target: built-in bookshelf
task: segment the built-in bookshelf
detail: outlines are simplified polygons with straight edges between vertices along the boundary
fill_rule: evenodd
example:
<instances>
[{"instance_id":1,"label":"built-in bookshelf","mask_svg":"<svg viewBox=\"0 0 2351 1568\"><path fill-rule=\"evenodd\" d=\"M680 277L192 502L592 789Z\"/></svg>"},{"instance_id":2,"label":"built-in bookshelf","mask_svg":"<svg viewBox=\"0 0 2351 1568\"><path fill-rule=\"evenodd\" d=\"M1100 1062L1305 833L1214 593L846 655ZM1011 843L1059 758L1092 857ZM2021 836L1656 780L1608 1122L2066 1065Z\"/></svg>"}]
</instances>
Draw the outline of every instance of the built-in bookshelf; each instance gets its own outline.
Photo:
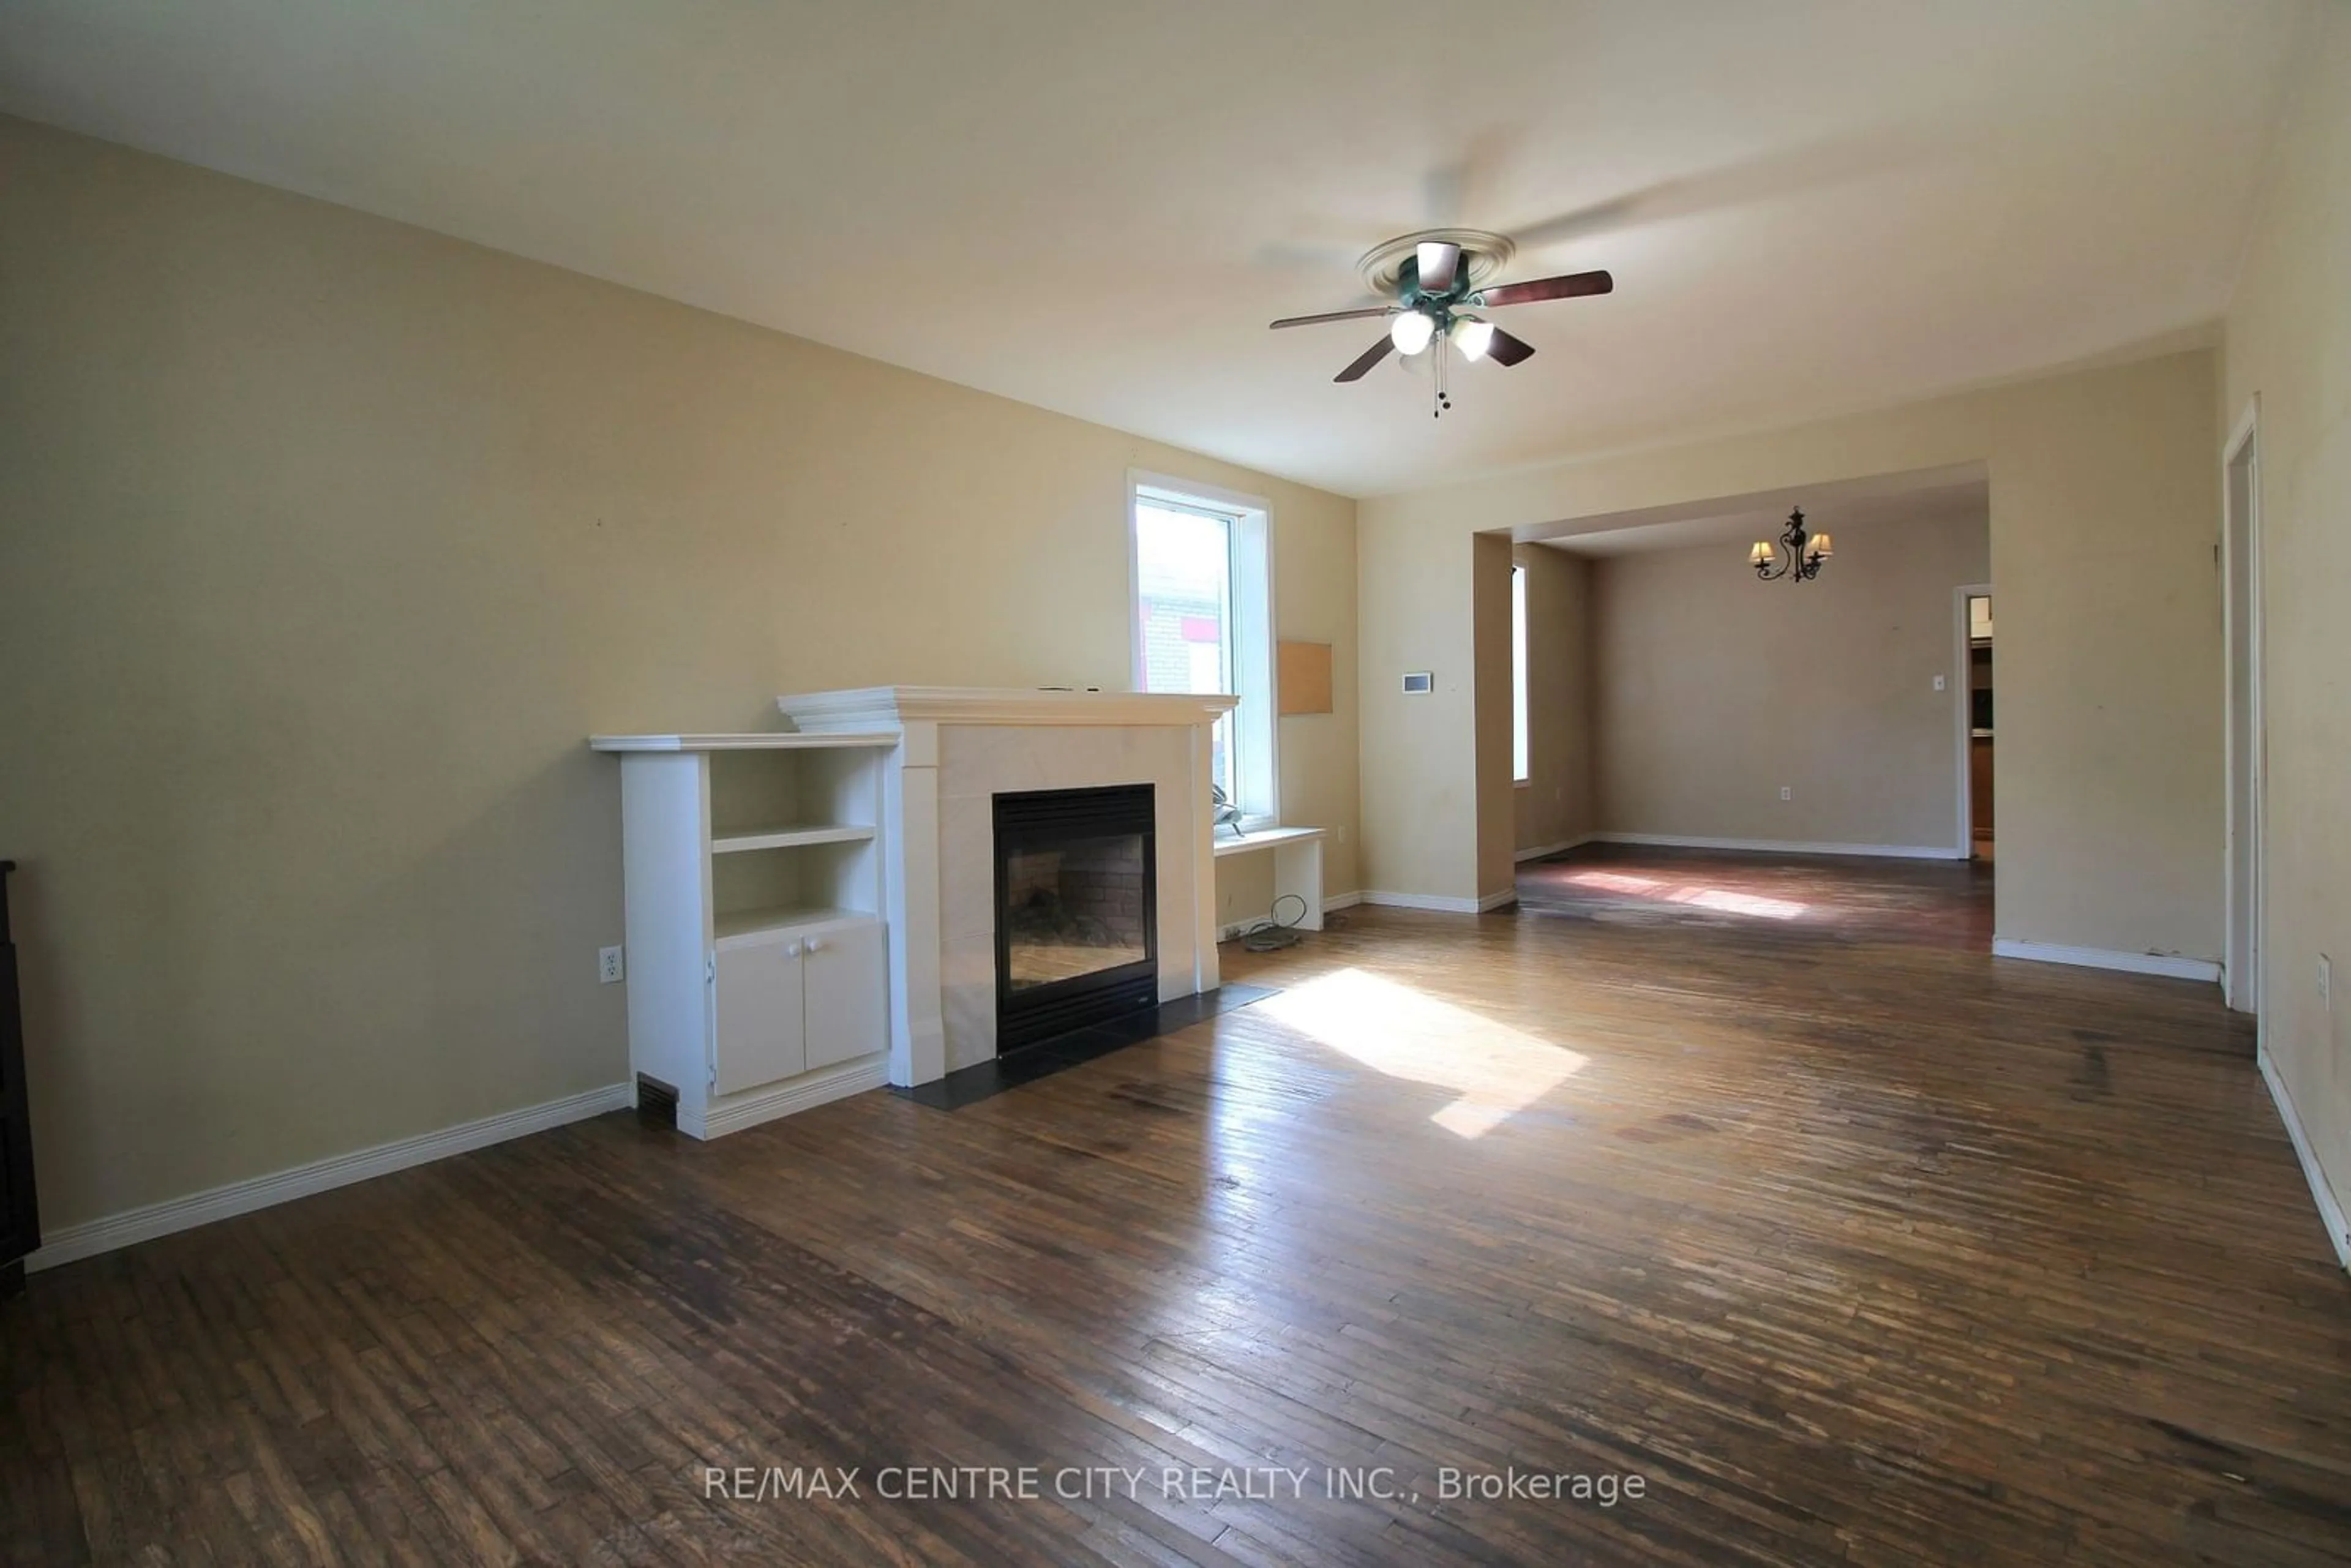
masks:
<instances>
[{"instance_id":1,"label":"built-in bookshelf","mask_svg":"<svg viewBox=\"0 0 2351 1568\"><path fill-rule=\"evenodd\" d=\"M887 1007L883 759L899 737L876 734L598 736L590 745L621 757L627 979L632 1063L643 1096L674 1103L680 1129L707 1138L885 1082Z\"/></svg>"}]
</instances>

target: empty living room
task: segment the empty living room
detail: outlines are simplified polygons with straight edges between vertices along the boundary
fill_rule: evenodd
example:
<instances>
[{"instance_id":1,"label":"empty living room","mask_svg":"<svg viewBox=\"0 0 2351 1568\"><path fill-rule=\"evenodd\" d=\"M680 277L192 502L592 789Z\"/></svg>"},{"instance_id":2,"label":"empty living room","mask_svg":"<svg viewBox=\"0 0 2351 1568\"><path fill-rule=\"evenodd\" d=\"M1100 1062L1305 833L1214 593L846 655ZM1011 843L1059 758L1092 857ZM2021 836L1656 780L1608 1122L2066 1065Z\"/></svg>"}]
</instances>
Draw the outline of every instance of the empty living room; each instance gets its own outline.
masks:
<instances>
[{"instance_id":1,"label":"empty living room","mask_svg":"<svg viewBox=\"0 0 2351 1568\"><path fill-rule=\"evenodd\" d=\"M2351 0L1470 0L1462 5L572 0L16 0L0 9L0 1561L11 1564L2112 1564L2295 1568L2351 1559Z\"/></svg>"}]
</instances>

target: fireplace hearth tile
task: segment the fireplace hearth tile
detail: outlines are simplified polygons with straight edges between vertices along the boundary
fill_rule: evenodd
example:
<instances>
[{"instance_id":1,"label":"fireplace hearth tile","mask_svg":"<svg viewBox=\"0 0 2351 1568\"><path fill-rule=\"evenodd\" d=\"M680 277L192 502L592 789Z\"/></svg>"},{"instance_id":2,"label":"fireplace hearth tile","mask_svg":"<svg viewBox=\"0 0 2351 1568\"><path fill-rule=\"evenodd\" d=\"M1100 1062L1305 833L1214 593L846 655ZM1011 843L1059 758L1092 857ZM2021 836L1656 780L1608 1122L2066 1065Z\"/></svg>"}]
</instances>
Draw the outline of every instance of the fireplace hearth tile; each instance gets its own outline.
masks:
<instances>
[{"instance_id":1,"label":"fireplace hearth tile","mask_svg":"<svg viewBox=\"0 0 2351 1568\"><path fill-rule=\"evenodd\" d=\"M1033 1044L989 1061L954 1071L933 1082L911 1087L893 1087L893 1093L931 1108L950 1112L1121 1050L1186 1028L1203 1019L1253 1004L1275 994L1277 988L1232 983L1213 991L1176 998L1123 1018Z\"/></svg>"}]
</instances>

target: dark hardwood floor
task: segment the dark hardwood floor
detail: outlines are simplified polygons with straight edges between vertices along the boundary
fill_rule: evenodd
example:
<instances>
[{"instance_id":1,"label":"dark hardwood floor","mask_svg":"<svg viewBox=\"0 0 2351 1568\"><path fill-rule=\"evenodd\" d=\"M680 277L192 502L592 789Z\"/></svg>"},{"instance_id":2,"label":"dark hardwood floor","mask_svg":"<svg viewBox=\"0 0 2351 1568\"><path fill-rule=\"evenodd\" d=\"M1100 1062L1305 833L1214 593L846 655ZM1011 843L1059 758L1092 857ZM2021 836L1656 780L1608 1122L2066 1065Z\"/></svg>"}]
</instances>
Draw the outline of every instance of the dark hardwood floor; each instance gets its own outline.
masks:
<instances>
[{"instance_id":1,"label":"dark hardwood floor","mask_svg":"<svg viewBox=\"0 0 2351 1568\"><path fill-rule=\"evenodd\" d=\"M1529 869L1526 909L1478 918L1364 910L1292 953L1225 956L1228 977L1284 988L1277 997L947 1113L878 1092L704 1146L613 1115L45 1273L0 1312L0 1556L10 1562L1069 1563L2322 1563L2351 1557L2351 1302L2248 1050L2210 987L1988 959L1985 870L1615 852ZM889 1467L1036 1467L1038 1499L893 1500L877 1494ZM1444 1498L1444 1470L1641 1477L1637 1500ZM710 1496L706 1469L823 1467L858 1467L856 1498ZM1141 1470L1095 1479L1092 1498L1055 1497L1057 1470ZM1400 1495L1333 1499L1333 1471Z\"/></svg>"}]
</instances>

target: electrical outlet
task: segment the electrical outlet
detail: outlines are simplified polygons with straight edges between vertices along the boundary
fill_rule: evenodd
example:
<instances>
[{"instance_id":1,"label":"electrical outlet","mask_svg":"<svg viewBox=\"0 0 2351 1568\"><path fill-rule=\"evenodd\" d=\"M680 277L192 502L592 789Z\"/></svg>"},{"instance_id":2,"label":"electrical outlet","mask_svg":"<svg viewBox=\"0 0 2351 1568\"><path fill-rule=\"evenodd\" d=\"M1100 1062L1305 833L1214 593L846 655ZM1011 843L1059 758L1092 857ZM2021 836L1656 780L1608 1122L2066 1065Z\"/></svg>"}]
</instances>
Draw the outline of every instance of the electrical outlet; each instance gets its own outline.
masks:
<instances>
[{"instance_id":1,"label":"electrical outlet","mask_svg":"<svg viewBox=\"0 0 2351 1568\"><path fill-rule=\"evenodd\" d=\"M1780 788L1779 798L1783 801L1790 801L1792 798L1792 787L1783 785Z\"/></svg>"},{"instance_id":2,"label":"electrical outlet","mask_svg":"<svg viewBox=\"0 0 2351 1568\"><path fill-rule=\"evenodd\" d=\"M2323 1010L2331 1011L2331 958L2322 952L2317 957L2317 988Z\"/></svg>"},{"instance_id":3,"label":"electrical outlet","mask_svg":"<svg viewBox=\"0 0 2351 1568\"><path fill-rule=\"evenodd\" d=\"M1946 675L1938 673L1933 678L1933 689L1937 692L1943 692L1946 688Z\"/></svg>"},{"instance_id":4,"label":"electrical outlet","mask_svg":"<svg viewBox=\"0 0 2351 1568\"><path fill-rule=\"evenodd\" d=\"M623 981L625 973L623 948L618 945L599 948L599 983L609 984Z\"/></svg>"}]
</instances>

